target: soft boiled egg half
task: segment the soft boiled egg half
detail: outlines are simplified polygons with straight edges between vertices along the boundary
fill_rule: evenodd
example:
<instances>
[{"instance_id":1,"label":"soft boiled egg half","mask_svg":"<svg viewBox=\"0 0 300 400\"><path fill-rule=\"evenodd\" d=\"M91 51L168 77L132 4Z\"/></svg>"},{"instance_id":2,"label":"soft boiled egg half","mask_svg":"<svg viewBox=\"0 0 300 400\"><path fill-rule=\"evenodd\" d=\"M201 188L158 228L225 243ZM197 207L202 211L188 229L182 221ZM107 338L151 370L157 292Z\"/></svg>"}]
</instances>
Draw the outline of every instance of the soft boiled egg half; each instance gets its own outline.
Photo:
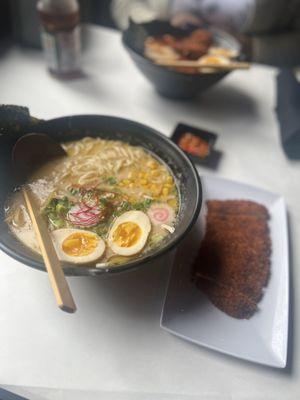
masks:
<instances>
[{"instance_id":1,"label":"soft boiled egg half","mask_svg":"<svg viewBox=\"0 0 300 400\"><path fill-rule=\"evenodd\" d=\"M110 230L108 238L108 243L113 252L122 256L130 256L139 252L144 248L151 230L151 223L149 218L143 211L128 211L117 218L114 222Z\"/></svg>"},{"instance_id":2,"label":"soft boiled egg half","mask_svg":"<svg viewBox=\"0 0 300 400\"><path fill-rule=\"evenodd\" d=\"M98 235L90 231L74 229L61 229L53 231L51 234L56 251L59 259L62 261L80 264L90 263L99 259L103 254L105 250L105 243Z\"/></svg>"}]
</instances>

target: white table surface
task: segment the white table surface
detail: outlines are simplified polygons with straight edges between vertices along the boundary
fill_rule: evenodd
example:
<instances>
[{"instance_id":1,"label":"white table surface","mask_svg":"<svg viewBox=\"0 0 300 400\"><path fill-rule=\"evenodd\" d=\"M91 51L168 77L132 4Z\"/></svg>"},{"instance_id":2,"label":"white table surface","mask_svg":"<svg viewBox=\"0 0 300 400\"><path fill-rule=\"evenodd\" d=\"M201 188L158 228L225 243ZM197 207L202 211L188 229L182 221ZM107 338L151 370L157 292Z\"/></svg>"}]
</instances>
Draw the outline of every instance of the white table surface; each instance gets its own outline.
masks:
<instances>
[{"instance_id":1,"label":"white table surface","mask_svg":"<svg viewBox=\"0 0 300 400\"><path fill-rule=\"evenodd\" d=\"M206 128L220 134L216 147L225 153L218 172L199 169L202 174L215 174L262 187L281 194L285 197L289 209L291 242L291 300L293 307L290 334L288 367L283 371L244 362L191 344L160 330L159 319L171 260L162 260L156 267L114 277L69 279L78 307L76 315L67 315L56 309L46 274L24 267L1 252L0 257L0 385L31 399L168 399L300 399L300 349L299 342L300 316L298 308L300 301L300 188L300 163L289 161L284 155L280 145L278 128L274 111L276 70L256 65L249 71L235 72L195 102L173 101L159 97L148 82L137 71L122 46L119 33L101 28L92 28L89 48L84 53L85 78L74 81L57 81L47 74L41 53L37 51L11 48L0 56L0 102L29 106L32 115L44 119L73 114L106 114L126 117L150 125L169 136L178 121Z\"/></svg>"}]
</instances>

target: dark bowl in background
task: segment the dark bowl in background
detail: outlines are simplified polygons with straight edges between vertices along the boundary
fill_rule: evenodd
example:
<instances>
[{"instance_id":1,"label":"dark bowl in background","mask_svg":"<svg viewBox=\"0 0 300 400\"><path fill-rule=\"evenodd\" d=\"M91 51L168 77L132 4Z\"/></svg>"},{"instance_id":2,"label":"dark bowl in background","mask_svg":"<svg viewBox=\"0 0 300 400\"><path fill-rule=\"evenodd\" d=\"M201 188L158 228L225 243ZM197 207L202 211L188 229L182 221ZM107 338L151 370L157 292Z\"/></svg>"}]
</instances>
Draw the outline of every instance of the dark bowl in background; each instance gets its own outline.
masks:
<instances>
[{"instance_id":1,"label":"dark bowl in background","mask_svg":"<svg viewBox=\"0 0 300 400\"><path fill-rule=\"evenodd\" d=\"M123 33L122 40L123 44L129 53L132 59L138 68L153 85L160 94L166 97L172 98L183 99L193 98L215 84L231 72L223 72L196 74L187 74L175 71L165 67L156 65L153 61L144 56L144 42L148 36L159 36L167 33L176 36L182 36L188 33L191 29L185 30L179 29L174 27L165 21L156 20L147 23L137 24L131 21L129 26ZM209 27L205 28L213 32L214 42L218 45L238 51L241 55L241 47L238 41L234 37L223 31Z\"/></svg>"},{"instance_id":2,"label":"dark bowl in background","mask_svg":"<svg viewBox=\"0 0 300 400\"><path fill-rule=\"evenodd\" d=\"M119 272L146 265L155 258L160 256L177 245L194 224L201 208L202 200L202 191L200 179L194 166L184 153L172 142L168 138L151 128L129 120L108 116L86 115L59 118L47 121L36 122L34 126L11 134L7 132L0 135L0 249L17 260L27 265L41 270L45 270L41 256L26 247L13 235L4 219L5 215L4 209L16 185L11 166L11 149L18 138L29 131L48 134L54 139L60 142L79 139L85 136L98 137L125 141L133 145L138 145L153 152L167 164L174 174L181 198L181 203L175 233L169 236L164 246L148 253L146 255L122 265L104 268L87 267L64 264L65 275L98 275L98 274Z\"/></svg>"}]
</instances>

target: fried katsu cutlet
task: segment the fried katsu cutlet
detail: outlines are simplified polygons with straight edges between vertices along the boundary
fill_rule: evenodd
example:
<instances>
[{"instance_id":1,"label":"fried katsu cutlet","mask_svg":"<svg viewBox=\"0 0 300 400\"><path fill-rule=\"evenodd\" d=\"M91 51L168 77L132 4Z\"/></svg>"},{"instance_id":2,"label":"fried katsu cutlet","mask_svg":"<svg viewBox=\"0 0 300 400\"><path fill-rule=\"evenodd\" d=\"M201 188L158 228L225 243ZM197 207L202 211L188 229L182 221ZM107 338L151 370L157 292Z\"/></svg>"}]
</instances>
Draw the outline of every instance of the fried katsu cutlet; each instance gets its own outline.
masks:
<instances>
[{"instance_id":1,"label":"fried katsu cutlet","mask_svg":"<svg viewBox=\"0 0 300 400\"><path fill-rule=\"evenodd\" d=\"M269 215L268 211L265 206L249 200L225 200L221 201L217 200L211 200L207 202L208 213L216 213L219 215L238 215L242 214L247 215L252 215L259 216L269 219Z\"/></svg>"},{"instance_id":2,"label":"fried katsu cutlet","mask_svg":"<svg viewBox=\"0 0 300 400\"><path fill-rule=\"evenodd\" d=\"M197 280L197 286L207 295L210 300L216 307L225 312L229 315L235 318L242 319L248 319L254 314L257 309L257 304L248 297L241 292L228 286L219 283L208 277L200 275Z\"/></svg>"},{"instance_id":3,"label":"fried katsu cutlet","mask_svg":"<svg viewBox=\"0 0 300 400\"><path fill-rule=\"evenodd\" d=\"M263 294L263 289L267 284L269 276L271 247L268 224L269 215L267 210L264 206L250 201L240 200L234 200L220 201L214 200L207 202L207 218L206 233L201 245L194 267L194 278L197 285L219 309L236 318L248 318L257 310L257 305Z\"/></svg>"}]
</instances>

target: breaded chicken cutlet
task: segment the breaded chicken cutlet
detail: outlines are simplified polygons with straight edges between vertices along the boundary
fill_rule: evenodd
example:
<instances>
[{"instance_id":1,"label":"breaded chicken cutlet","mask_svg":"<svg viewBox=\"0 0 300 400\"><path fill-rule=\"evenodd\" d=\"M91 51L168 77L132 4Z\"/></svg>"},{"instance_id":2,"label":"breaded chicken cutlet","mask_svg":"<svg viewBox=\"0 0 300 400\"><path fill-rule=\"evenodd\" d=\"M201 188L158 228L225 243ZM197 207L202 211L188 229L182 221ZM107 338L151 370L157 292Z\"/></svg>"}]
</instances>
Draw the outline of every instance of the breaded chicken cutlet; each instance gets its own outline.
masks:
<instances>
[{"instance_id":1,"label":"breaded chicken cutlet","mask_svg":"<svg viewBox=\"0 0 300 400\"><path fill-rule=\"evenodd\" d=\"M219 309L236 318L250 318L257 309L257 305L263 294L263 290L268 281L270 270L270 263L271 245L268 225L269 213L264 206L251 201L241 200L233 200L221 201L213 200L207 202L207 211L206 233L201 245L193 270L193 277L197 285Z\"/></svg>"}]
</instances>

